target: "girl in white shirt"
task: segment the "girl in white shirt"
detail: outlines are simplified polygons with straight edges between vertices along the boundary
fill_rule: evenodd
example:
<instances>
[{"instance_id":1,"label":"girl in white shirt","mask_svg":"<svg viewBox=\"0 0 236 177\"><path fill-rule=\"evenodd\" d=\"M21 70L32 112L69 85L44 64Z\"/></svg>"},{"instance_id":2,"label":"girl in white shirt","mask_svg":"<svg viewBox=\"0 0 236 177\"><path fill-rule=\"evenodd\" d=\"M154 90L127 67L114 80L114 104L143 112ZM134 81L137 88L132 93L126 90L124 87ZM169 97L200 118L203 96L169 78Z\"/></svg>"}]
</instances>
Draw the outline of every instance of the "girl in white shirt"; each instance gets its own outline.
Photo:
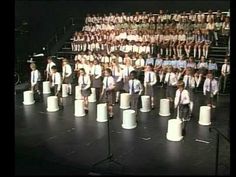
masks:
<instances>
[{"instance_id":1,"label":"girl in white shirt","mask_svg":"<svg viewBox=\"0 0 236 177\"><path fill-rule=\"evenodd\" d=\"M68 60L67 59L63 59L62 64L62 80L64 84L67 84L68 90L68 94L71 95L72 93L72 84L71 86L72 80L72 68L69 64Z\"/></svg>"},{"instance_id":2,"label":"girl in white shirt","mask_svg":"<svg viewBox=\"0 0 236 177\"><path fill-rule=\"evenodd\" d=\"M122 71L122 70L119 64L117 59L113 59L112 61L111 68L112 72L112 76L114 77L116 88L115 87L116 95L116 101L114 102L118 103L119 101L120 93L123 87Z\"/></svg>"},{"instance_id":3,"label":"girl in white shirt","mask_svg":"<svg viewBox=\"0 0 236 177\"><path fill-rule=\"evenodd\" d=\"M132 71L130 74L129 87L129 92L131 96L131 109L135 110L136 116L138 112L138 103L140 95L142 94L143 88L142 84L141 84L140 80L137 79L137 73L136 71Z\"/></svg>"},{"instance_id":4,"label":"girl in white shirt","mask_svg":"<svg viewBox=\"0 0 236 177\"><path fill-rule=\"evenodd\" d=\"M112 73L111 69L107 68L106 68L104 73L103 86L101 94L101 100L102 102L106 102L108 105L108 113L110 118L112 118L114 114L113 111L113 106L115 103L115 81L112 75Z\"/></svg>"},{"instance_id":5,"label":"girl in white shirt","mask_svg":"<svg viewBox=\"0 0 236 177\"><path fill-rule=\"evenodd\" d=\"M34 94L35 90L38 94L39 96L40 94L40 90L39 88L40 84L39 82L41 81L41 77L40 73L37 69L35 63L31 63L30 65L31 71L32 69L31 74L31 92L32 90Z\"/></svg>"},{"instance_id":6,"label":"girl in white shirt","mask_svg":"<svg viewBox=\"0 0 236 177\"><path fill-rule=\"evenodd\" d=\"M184 88L184 82L182 81L178 81L177 86L178 89L177 90L175 96L174 104L176 109L177 109L177 118L178 118L182 121L189 121L190 119L189 114L190 110L189 103L190 105L190 101L189 92L185 89Z\"/></svg>"},{"instance_id":7,"label":"girl in white shirt","mask_svg":"<svg viewBox=\"0 0 236 177\"><path fill-rule=\"evenodd\" d=\"M151 97L151 106L153 110L154 108L154 88L153 88L157 81L156 74L153 70L153 65L149 64L148 66L147 64L146 70L144 74L144 83L145 91L145 95L147 95Z\"/></svg>"},{"instance_id":8,"label":"girl in white shirt","mask_svg":"<svg viewBox=\"0 0 236 177\"><path fill-rule=\"evenodd\" d=\"M88 96L90 96L91 92L91 83L90 76L86 73L85 72L85 71L82 67L79 71L80 75L78 79L78 85L81 91L81 95L83 96L84 102L84 108L87 112L88 108Z\"/></svg>"}]
</instances>

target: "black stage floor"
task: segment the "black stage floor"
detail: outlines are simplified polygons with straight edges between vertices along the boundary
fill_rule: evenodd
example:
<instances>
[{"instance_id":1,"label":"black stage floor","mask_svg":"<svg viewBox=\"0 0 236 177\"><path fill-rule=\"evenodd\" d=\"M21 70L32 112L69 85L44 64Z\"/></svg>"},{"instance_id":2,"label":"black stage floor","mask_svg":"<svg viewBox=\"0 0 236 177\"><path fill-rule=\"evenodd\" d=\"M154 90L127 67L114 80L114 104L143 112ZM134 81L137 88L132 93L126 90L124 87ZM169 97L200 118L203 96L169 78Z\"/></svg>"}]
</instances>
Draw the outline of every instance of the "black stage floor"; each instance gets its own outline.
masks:
<instances>
[{"instance_id":1,"label":"black stage floor","mask_svg":"<svg viewBox=\"0 0 236 177\"><path fill-rule=\"evenodd\" d=\"M121 128L122 120L122 111L119 107L119 105L115 105L115 117L110 121L111 139L111 148L115 160L123 164L123 168L113 163L105 163L92 168L93 164L107 156L107 123L98 123L96 120L96 103L89 103L89 114L81 118L74 117L74 95L64 98L64 109L53 113L46 112L46 99L48 95L43 95L42 101L29 106L23 105L23 90L16 92L15 99L15 175L88 175L111 174L146 175L215 175L216 133L208 131L210 126L203 126L198 124L199 112L200 106L204 104L204 98L202 93L197 93L194 108L194 116L187 125L186 130L186 134L181 142L171 142L166 139L167 125L169 119L174 118L172 113L170 117L163 117L159 116L159 99L164 97L164 88L156 88L156 105L155 109L148 113L143 113L139 112L138 119L138 126L134 129L129 130ZM218 96L218 101L217 108L212 111L212 126L216 127L225 135L229 138L229 96ZM230 175L230 146L227 141L220 137L218 174L223 175ZM208 143L198 142L196 139L207 141Z\"/></svg>"}]
</instances>

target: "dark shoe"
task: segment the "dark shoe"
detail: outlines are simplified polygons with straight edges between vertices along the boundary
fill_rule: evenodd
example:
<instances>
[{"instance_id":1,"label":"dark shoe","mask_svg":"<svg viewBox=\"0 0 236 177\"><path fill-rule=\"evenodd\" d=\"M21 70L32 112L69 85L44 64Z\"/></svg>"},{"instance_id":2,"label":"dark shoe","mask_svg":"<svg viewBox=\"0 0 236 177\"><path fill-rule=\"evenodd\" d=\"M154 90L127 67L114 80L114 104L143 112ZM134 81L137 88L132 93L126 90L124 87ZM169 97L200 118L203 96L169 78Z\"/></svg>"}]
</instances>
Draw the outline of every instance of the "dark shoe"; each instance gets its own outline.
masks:
<instances>
[{"instance_id":1,"label":"dark shoe","mask_svg":"<svg viewBox=\"0 0 236 177\"><path fill-rule=\"evenodd\" d=\"M155 106L154 104L153 106L152 104L151 109L154 110Z\"/></svg>"},{"instance_id":2,"label":"dark shoe","mask_svg":"<svg viewBox=\"0 0 236 177\"><path fill-rule=\"evenodd\" d=\"M186 130L184 129L182 129L182 136L185 136L186 134Z\"/></svg>"},{"instance_id":3,"label":"dark shoe","mask_svg":"<svg viewBox=\"0 0 236 177\"><path fill-rule=\"evenodd\" d=\"M109 118L112 119L113 117L113 113L111 113L110 115L109 113Z\"/></svg>"}]
</instances>

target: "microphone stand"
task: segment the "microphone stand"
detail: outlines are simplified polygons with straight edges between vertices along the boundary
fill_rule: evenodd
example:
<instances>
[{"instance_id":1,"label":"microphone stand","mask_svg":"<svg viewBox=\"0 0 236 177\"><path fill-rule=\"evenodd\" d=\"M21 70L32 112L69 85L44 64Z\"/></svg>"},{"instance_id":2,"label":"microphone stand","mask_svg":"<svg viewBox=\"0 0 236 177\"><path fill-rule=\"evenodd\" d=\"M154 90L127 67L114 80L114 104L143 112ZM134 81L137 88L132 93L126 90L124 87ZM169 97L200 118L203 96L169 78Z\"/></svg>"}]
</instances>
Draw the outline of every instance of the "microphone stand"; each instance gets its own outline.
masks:
<instances>
[{"instance_id":1,"label":"microphone stand","mask_svg":"<svg viewBox=\"0 0 236 177\"><path fill-rule=\"evenodd\" d=\"M96 166L103 163L107 162L108 163L112 163L112 162L116 164L117 165L122 167L123 170L124 167L125 166L120 163L114 160L114 157L112 152L111 151L111 146L110 131L110 118L108 118L107 125L107 156L103 159L97 162L92 165L92 169L96 168L94 167ZM106 102L107 104L108 96L108 91L105 91L105 94Z\"/></svg>"}]
</instances>

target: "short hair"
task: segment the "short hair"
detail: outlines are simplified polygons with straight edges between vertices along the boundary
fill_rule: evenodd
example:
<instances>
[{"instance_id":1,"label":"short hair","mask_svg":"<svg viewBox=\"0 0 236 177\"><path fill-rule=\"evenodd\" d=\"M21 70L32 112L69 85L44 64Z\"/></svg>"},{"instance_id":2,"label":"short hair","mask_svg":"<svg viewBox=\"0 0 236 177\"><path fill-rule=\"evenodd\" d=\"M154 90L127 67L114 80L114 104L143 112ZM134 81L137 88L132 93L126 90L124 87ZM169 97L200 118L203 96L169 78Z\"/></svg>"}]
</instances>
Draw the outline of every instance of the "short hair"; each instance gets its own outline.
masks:
<instances>
[{"instance_id":1,"label":"short hair","mask_svg":"<svg viewBox=\"0 0 236 177\"><path fill-rule=\"evenodd\" d=\"M130 72L130 75L133 75L135 79L136 77L137 79L137 71L134 70Z\"/></svg>"},{"instance_id":2,"label":"short hair","mask_svg":"<svg viewBox=\"0 0 236 177\"><path fill-rule=\"evenodd\" d=\"M184 85L185 85L183 80L179 80L176 85L180 87L184 87Z\"/></svg>"},{"instance_id":3,"label":"short hair","mask_svg":"<svg viewBox=\"0 0 236 177\"><path fill-rule=\"evenodd\" d=\"M82 72L86 73L84 68L80 68L79 71L84 71Z\"/></svg>"},{"instance_id":4,"label":"short hair","mask_svg":"<svg viewBox=\"0 0 236 177\"><path fill-rule=\"evenodd\" d=\"M105 71L107 71L111 76L112 72L110 68L106 68Z\"/></svg>"},{"instance_id":5,"label":"short hair","mask_svg":"<svg viewBox=\"0 0 236 177\"><path fill-rule=\"evenodd\" d=\"M31 68L36 69L36 64L35 63L31 63L30 66Z\"/></svg>"},{"instance_id":6,"label":"short hair","mask_svg":"<svg viewBox=\"0 0 236 177\"><path fill-rule=\"evenodd\" d=\"M50 68L53 70L57 70L57 67L55 65Z\"/></svg>"}]
</instances>

